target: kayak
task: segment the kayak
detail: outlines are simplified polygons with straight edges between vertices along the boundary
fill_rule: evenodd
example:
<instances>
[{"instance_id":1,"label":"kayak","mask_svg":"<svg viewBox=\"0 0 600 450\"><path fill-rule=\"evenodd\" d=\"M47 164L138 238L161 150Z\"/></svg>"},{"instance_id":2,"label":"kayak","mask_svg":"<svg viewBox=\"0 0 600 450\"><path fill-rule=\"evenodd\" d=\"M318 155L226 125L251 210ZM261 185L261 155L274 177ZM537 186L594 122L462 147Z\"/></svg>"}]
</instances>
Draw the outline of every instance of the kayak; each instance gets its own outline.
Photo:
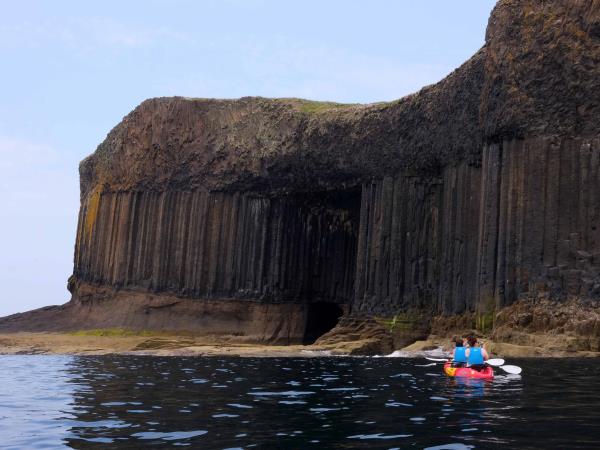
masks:
<instances>
[{"instance_id":1,"label":"kayak","mask_svg":"<svg viewBox=\"0 0 600 450\"><path fill-rule=\"evenodd\" d=\"M479 371L466 367L452 367L451 362L444 363L444 371L446 375L453 377L465 377L469 378L491 380L494 376L493 370L491 366L486 366L483 370Z\"/></svg>"}]
</instances>

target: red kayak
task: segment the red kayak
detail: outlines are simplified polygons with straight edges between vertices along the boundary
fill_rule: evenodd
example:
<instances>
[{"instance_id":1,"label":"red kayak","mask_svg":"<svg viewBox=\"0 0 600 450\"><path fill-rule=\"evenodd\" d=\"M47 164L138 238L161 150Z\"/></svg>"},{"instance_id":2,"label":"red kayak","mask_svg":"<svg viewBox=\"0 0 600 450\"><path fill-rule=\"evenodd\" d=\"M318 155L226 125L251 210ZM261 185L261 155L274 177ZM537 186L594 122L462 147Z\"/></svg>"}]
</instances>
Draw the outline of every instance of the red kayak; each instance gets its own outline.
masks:
<instances>
[{"instance_id":1,"label":"red kayak","mask_svg":"<svg viewBox=\"0 0 600 450\"><path fill-rule=\"evenodd\" d=\"M483 370L479 371L472 369L468 367L452 367L451 362L444 363L444 371L446 375L453 377L462 377L478 379L492 380L494 376L493 370L491 366L486 366Z\"/></svg>"}]
</instances>

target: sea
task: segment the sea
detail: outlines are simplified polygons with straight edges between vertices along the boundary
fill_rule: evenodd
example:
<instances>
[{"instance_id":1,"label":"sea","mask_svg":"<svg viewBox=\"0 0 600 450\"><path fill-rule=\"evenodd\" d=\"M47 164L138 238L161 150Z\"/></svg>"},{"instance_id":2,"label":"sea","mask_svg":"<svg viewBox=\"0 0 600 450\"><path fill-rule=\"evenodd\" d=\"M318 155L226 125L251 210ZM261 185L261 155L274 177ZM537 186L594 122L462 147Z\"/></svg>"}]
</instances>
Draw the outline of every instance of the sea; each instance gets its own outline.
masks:
<instances>
[{"instance_id":1,"label":"sea","mask_svg":"<svg viewBox=\"0 0 600 450\"><path fill-rule=\"evenodd\" d=\"M600 449L600 359L512 359L506 362L523 368L522 375L510 375L497 368L494 381L449 378L443 374L442 365L419 357L337 357L308 355L304 357L282 358L110 356L59 356L37 355L0 356L0 449L160 449L167 448L214 449L554 449Z\"/></svg>"}]
</instances>

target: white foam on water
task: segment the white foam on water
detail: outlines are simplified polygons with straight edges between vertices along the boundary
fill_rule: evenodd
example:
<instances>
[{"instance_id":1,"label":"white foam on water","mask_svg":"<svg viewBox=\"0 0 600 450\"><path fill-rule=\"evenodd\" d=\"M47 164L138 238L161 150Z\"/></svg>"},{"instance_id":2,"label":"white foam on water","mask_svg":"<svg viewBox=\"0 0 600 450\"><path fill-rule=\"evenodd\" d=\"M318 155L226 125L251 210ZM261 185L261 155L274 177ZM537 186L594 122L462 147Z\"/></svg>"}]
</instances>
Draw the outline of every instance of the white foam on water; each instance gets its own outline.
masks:
<instances>
[{"instance_id":1,"label":"white foam on water","mask_svg":"<svg viewBox=\"0 0 600 450\"><path fill-rule=\"evenodd\" d=\"M437 446L429 447L428 447L423 450L469 450L475 448L474 446L467 445L460 443L449 443L451 444L446 444Z\"/></svg>"},{"instance_id":2,"label":"white foam on water","mask_svg":"<svg viewBox=\"0 0 600 450\"><path fill-rule=\"evenodd\" d=\"M447 358L451 356L449 353L444 351L442 346L430 350L416 351L396 350L388 355L377 355L373 357L399 358L407 358L426 357Z\"/></svg>"},{"instance_id":3,"label":"white foam on water","mask_svg":"<svg viewBox=\"0 0 600 450\"><path fill-rule=\"evenodd\" d=\"M411 434L404 434L390 435L386 435L382 433L375 433L377 434L364 435L366 434L349 436L348 439L370 440L371 439L387 440L391 439L404 438L414 436Z\"/></svg>"}]
</instances>

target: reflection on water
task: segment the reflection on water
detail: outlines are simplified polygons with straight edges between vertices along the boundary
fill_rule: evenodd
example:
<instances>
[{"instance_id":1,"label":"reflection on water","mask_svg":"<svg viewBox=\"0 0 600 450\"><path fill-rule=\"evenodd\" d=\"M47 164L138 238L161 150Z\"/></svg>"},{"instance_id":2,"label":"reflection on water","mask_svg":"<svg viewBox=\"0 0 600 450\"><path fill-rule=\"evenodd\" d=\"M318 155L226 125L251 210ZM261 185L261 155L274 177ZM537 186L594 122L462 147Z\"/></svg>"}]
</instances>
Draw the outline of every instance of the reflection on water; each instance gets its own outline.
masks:
<instances>
[{"instance_id":1,"label":"reflection on water","mask_svg":"<svg viewBox=\"0 0 600 450\"><path fill-rule=\"evenodd\" d=\"M600 363L595 360L523 360L515 362L525 368L523 376L500 375L493 381L451 379L442 374L441 366L424 365L422 360L371 358L244 359L226 358L166 358L114 356L94 357L0 356L0 428L2 432L1 448L33 448L120 449L188 447L224 449L239 448L427 448L434 449L505 448L600 448Z\"/></svg>"}]
</instances>

